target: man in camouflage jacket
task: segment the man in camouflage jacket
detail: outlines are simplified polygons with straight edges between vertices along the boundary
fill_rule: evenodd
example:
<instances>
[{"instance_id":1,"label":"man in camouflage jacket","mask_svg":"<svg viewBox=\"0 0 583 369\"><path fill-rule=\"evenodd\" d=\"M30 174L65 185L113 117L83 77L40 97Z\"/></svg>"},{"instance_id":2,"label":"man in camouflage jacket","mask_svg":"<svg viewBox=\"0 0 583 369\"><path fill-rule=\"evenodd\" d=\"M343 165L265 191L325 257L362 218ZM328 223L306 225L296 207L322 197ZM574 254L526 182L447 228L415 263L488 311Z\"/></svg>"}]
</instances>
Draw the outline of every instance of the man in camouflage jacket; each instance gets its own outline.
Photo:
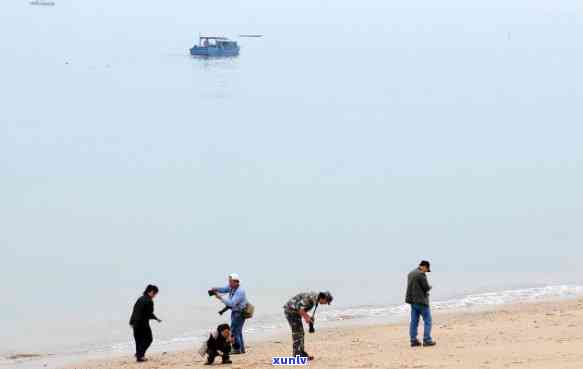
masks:
<instances>
[{"instance_id":1,"label":"man in camouflage jacket","mask_svg":"<svg viewBox=\"0 0 583 369\"><path fill-rule=\"evenodd\" d=\"M284 306L284 312L292 330L293 350L293 356L307 357L309 360L313 360L313 357L307 354L304 348L304 337L305 335L302 321L302 317L307 324L313 323L313 318L308 314L313 308L319 304L328 305L334 300L330 292L327 291L323 292L312 292L300 293L289 300Z\"/></svg>"}]
</instances>

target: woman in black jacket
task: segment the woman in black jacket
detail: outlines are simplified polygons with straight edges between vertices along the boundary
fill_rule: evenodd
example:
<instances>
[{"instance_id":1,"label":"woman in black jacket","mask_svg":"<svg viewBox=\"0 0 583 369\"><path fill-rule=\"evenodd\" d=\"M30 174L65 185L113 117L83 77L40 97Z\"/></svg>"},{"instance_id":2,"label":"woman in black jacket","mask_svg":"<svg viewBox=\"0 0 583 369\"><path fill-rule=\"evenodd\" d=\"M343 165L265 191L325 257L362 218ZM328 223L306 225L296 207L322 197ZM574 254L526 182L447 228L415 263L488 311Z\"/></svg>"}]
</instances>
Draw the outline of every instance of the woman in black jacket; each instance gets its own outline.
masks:
<instances>
[{"instance_id":1,"label":"woman in black jacket","mask_svg":"<svg viewBox=\"0 0 583 369\"><path fill-rule=\"evenodd\" d=\"M136 345L136 360L139 362L148 361L145 358L145 353L153 341L152 332L149 323L151 319L161 322L154 313L154 305L153 300L159 292L158 286L148 285L142 296L135 303L129 324L132 326Z\"/></svg>"}]
</instances>

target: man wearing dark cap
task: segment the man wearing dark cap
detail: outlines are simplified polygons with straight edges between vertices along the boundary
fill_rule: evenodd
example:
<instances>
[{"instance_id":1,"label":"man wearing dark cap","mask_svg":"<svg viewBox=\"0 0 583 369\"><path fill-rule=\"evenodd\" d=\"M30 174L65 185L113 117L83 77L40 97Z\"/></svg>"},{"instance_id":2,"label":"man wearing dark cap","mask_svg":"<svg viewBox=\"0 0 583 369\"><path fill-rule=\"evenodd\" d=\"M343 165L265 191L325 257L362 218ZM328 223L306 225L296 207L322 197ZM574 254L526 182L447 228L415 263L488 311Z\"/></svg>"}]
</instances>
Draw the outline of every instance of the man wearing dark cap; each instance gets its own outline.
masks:
<instances>
[{"instance_id":1,"label":"man wearing dark cap","mask_svg":"<svg viewBox=\"0 0 583 369\"><path fill-rule=\"evenodd\" d=\"M427 278L426 273L430 272L430 261L422 260L418 267L408 274L408 279L406 297L406 303L411 304L410 338L412 347L417 347L422 345L417 338L418 334L418 329L420 317L422 317L424 324L424 330L423 347L432 346L436 344L431 337L432 319L429 301L429 292L431 289Z\"/></svg>"},{"instance_id":2,"label":"man wearing dark cap","mask_svg":"<svg viewBox=\"0 0 583 369\"><path fill-rule=\"evenodd\" d=\"M313 360L315 358L307 353L306 352L304 346L304 330L302 320L303 319L307 324L314 323L314 315L310 316L309 313L312 309L316 309L318 305L331 304L333 300L332 294L328 291L324 291L322 292L312 292L300 293L289 300L284 306L284 312L292 331L293 351L293 356L305 357L309 360Z\"/></svg>"}]
</instances>

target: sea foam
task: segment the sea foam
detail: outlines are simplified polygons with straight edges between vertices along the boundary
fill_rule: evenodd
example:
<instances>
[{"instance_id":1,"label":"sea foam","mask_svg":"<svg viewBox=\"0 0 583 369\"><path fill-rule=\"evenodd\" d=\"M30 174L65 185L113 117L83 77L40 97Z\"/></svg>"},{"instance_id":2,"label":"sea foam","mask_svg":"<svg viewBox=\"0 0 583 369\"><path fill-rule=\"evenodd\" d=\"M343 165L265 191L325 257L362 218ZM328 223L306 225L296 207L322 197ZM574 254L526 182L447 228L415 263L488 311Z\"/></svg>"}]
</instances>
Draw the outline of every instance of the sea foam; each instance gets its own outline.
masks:
<instances>
[{"instance_id":1,"label":"sea foam","mask_svg":"<svg viewBox=\"0 0 583 369\"><path fill-rule=\"evenodd\" d=\"M431 306L434 311L454 310L487 307L507 304L536 302L549 300L575 298L579 296L583 296L583 286L571 285L555 285L550 286L480 293L476 294L471 294L457 298L439 301L432 301ZM334 309L326 311L320 313L318 319L326 321L336 321L382 317L391 317L398 318L408 313L409 309L407 304L383 307L375 306L363 306L344 309Z\"/></svg>"}]
</instances>

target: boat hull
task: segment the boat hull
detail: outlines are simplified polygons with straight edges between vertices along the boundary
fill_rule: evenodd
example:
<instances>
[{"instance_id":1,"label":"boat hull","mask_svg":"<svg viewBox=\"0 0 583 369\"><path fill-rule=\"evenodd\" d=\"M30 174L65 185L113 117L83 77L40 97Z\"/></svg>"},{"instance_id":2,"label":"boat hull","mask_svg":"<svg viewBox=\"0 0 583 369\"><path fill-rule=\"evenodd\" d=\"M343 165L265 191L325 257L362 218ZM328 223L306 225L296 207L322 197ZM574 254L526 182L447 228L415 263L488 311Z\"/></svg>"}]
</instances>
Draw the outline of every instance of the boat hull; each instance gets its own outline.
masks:
<instances>
[{"instance_id":1,"label":"boat hull","mask_svg":"<svg viewBox=\"0 0 583 369\"><path fill-rule=\"evenodd\" d=\"M206 47L201 47L195 46L190 49L190 54L193 56L217 57L230 57L239 55L239 48L228 48Z\"/></svg>"}]
</instances>

